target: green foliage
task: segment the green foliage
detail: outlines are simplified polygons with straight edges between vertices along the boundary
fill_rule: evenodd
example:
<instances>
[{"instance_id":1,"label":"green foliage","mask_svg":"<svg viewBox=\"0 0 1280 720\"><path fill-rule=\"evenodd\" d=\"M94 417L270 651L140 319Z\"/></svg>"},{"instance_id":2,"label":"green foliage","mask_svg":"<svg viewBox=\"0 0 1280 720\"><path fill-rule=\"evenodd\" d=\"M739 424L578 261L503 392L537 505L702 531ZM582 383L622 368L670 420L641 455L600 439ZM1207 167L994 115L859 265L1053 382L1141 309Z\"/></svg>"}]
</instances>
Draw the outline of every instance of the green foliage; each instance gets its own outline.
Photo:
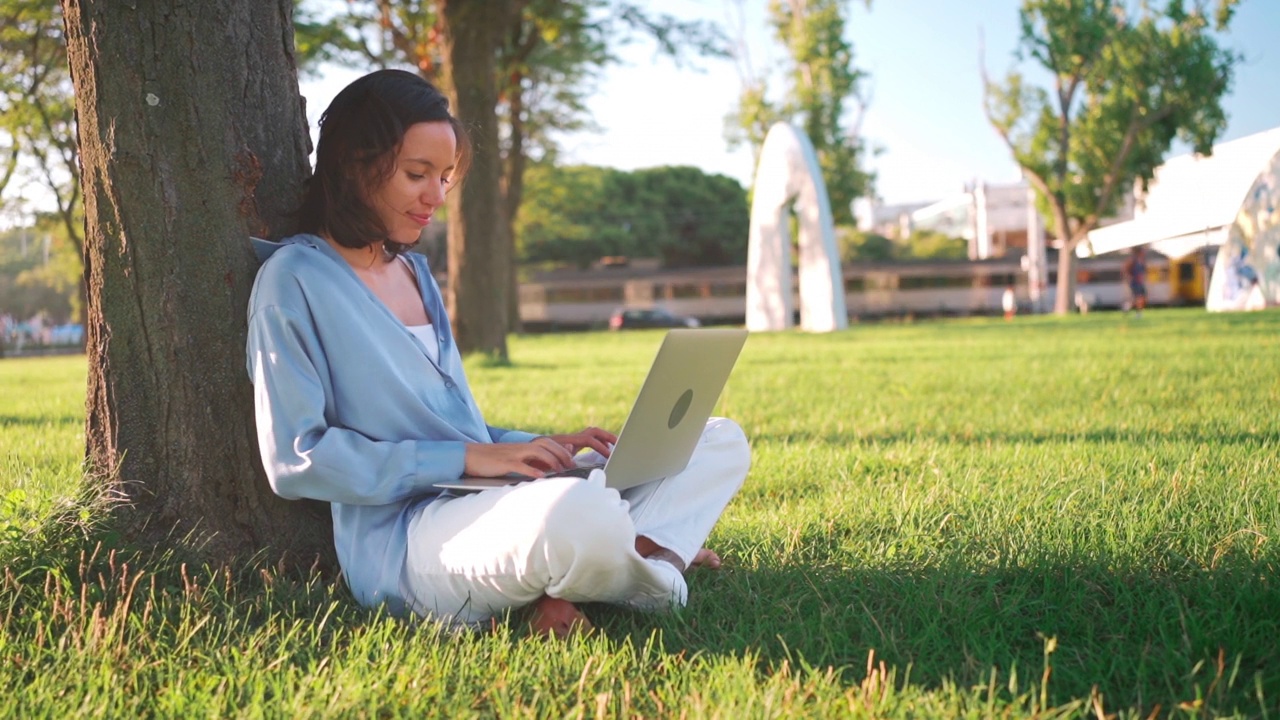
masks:
<instances>
[{"instance_id":1,"label":"green foliage","mask_svg":"<svg viewBox=\"0 0 1280 720\"><path fill-rule=\"evenodd\" d=\"M356 68L410 67L431 80L437 80L443 57L440 12L436 0L354 0L337 5L309 0L294 0L294 42L300 65L305 72L315 73L321 63L330 62Z\"/></svg>"},{"instance_id":2,"label":"green foliage","mask_svg":"<svg viewBox=\"0 0 1280 720\"><path fill-rule=\"evenodd\" d=\"M895 242L891 239L882 235L858 231L846 226L837 226L836 231L838 244L842 261L847 263L885 261L894 259L897 254L897 248Z\"/></svg>"},{"instance_id":3,"label":"green foliage","mask_svg":"<svg viewBox=\"0 0 1280 720\"><path fill-rule=\"evenodd\" d=\"M917 230L904 240L893 239L873 233L866 233L839 226L836 236L844 262L866 262L919 259L950 260L961 260L968 258L968 241L929 230Z\"/></svg>"},{"instance_id":4,"label":"green foliage","mask_svg":"<svg viewBox=\"0 0 1280 720\"><path fill-rule=\"evenodd\" d=\"M858 87L865 74L855 66L852 44L844 37L849 0L769 0L769 19L776 41L786 49L789 59L786 99L778 103L768 98L766 80L762 77L746 77L737 109L726 118L726 131L731 147L747 141L758 153L769 128L778 121L795 122L810 139L816 151L837 225L853 223L851 202L871 190L872 176L862 168L866 152L866 145L858 135L856 119L851 128L848 116L852 104L860 110L864 102Z\"/></svg>"},{"instance_id":5,"label":"green foliage","mask_svg":"<svg viewBox=\"0 0 1280 720\"><path fill-rule=\"evenodd\" d=\"M52 323L63 323L80 317L81 304L80 285L82 269L78 250L68 238L63 224L47 216L35 227L11 229L0 233L0 314L9 314L22 321L43 312Z\"/></svg>"},{"instance_id":6,"label":"green foliage","mask_svg":"<svg viewBox=\"0 0 1280 720\"><path fill-rule=\"evenodd\" d=\"M556 154L555 134L592 127L585 108L601 69L616 60L609 48L609 33L616 29L611 21L617 18L601 14L607 4L601 0L570 2L562 0L530 0L519 3L512 18L493 18L509 27L498 53L496 75L502 99L496 111L503 126L504 157L513 150L534 158L551 157ZM356 68L408 67L438 85L448 81L443 73L444 41L440 3L435 0L356 0L335 8L327 4L299 1L295 15L295 42L304 68L313 74L321 63L330 62ZM512 149L513 136L522 146Z\"/></svg>"},{"instance_id":7,"label":"green foliage","mask_svg":"<svg viewBox=\"0 0 1280 720\"><path fill-rule=\"evenodd\" d=\"M1280 312L1228 315L1156 310L1137 322L1118 313L858 327L834 334L765 333L751 337L716 411L739 420L752 440L754 467L708 542L727 558L723 570L691 574L690 607L674 615L648 616L595 605L585 609L600 631L562 644L527 638L520 616L490 632L449 634L430 622L400 621L358 608L336 580L283 575L262 558L217 568L184 563L177 548L123 548L74 506L83 444L84 357L0 363L0 477L0 526L20 527L14 540L0 543L0 715L7 717L789 717L826 718L1273 717L1280 696L1279 635L1280 418L1259 406L1259 389L1273 388ZM513 337L514 364L500 368L469 360L466 371L490 422L544 432L592 424L617 428L647 371L659 333Z\"/></svg>"},{"instance_id":8,"label":"green foliage","mask_svg":"<svg viewBox=\"0 0 1280 720\"><path fill-rule=\"evenodd\" d=\"M649 218L634 217L629 211L618 215L619 208L610 201L626 194L615 189L628 184L623 172L615 169L586 166L558 167L540 164L529 167L526 177L526 203L516 222L518 260L523 262L569 264L586 267L604 255L637 255L639 229L633 234L633 223L649 224Z\"/></svg>"},{"instance_id":9,"label":"green foliage","mask_svg":"<svg viewBox=\"0 0 1280 720\"><path fill-rule=\"evenodd\" d=\"M768 98L768 84L763 78L745 78L737 105L725 118L725 135L730 150L735 149L744 144L749 145L758 161L761 148L769 130L774 124L785 119L784 111Z\"/></svg>"},{"instance_id":10,"label":"green foliage","mask_svg":"<svg viewBox=\"0 0 1280 720\"><path fill-rule=\"evenodd\" d=\"M968 241L962 238L953 237L939 232L927 230L916 230L906 239L907 257L919 259L948 259L955 260L968 259Z\"/></svg>"},{"instance_id":11,"label":"green foliage","mask_svg":"<svg viewBox=\"0 0 1280 720\"><path fill-rule=\"evenodd\" d=\"M501 134L508 171L507 186L518 186L523 160L555 161L559 138L568 133L595 128L586 107L604 68L618 60L614 50L638 35L653 38L661 52L680 60L686 55L723 56L723 39L713 26L654 13L637 4L612 0L522 0L510 18L493 18L508 27L495 63L501 99L496 111L504 129ZM436 0L352 0L336 11L316 1L298 2L295 20L296 44L305 67L313 71L320 62L335 62L357 68L409 66L432 81L442 81L443 40L440 3Z\"/></svg>"},{"instance_id":12,"label":"green foliage","mask_svg":"<svg viewBox=\"0 0 1280 720\"><path fill-rule=\"evenodd\" d=\"M1020 57L1049 72L1054 88L1033 87L1022 73L1014 69L1002 83L987 82L986 103L989 120L1007 141L1014 157L1037 189L1041 207L1070 251L1106 216L1114 212L1121 195L1138 182L1144 189L1175 138L1190 144L1197 153L1208 154L1227 121L1220 102L1229 88L1238 54L1223 47L1213 30L1224 31L1238 0L1219 0L1211 18L1207 0L1171 0L1160 12L1145 4L1135 11L1120 0L1026 0L1021 9Z\"/></svg>"},{"instance_id":13,"label":"green foliage","mask_svg":"<svg viewBox=\"0 0 1280 720\"><path fill-rule=\"evenodd\" d=\"M710 175L691 167L657 167L630 172L591 166L558 167L542 164L531 167L527 175L526 204L516 223L520 260L532 263L559 263L586 267L603 256L658 257L669 267L745 263L749 216L744 189L733 179L722 175Z\"/></svg>"},{"instance_id":14,"label":"green foliage","mask_svg":"<svg viewBox=\"0 0 1280 720\"><path fill-rule=\"evenodd\" d=\"M293 21L295 50L301 75L317 78L320 67L326 63L355 66L385 67L406 64L394 62L394 58L384 51L391 46L386 35L377 35L380 24L376 15L377 7L374 3L347 3L345 13L332 15L325 12L330 7L319 3L295 0ZM400 11L406 6L401 4Z\"/></svg>"},{"instance_id":15,"label":"green foliage","mask_svg":"<svg viewBox=\"0 0 1280 720\"><path fill-rule=\"evenodd\" d=\"M503 133L503 151L510 169L513 152L534 161L553 161L559 150L557 137L565 133L595 128L587 109L587 101L595 91L601 70L617 60L611 49L610 23L601 19L604 2L566 2L562 0L530 0L519 8L519 16L499 53L498 65L503 98L498 109L500 122L514 131Z\"/></svg>"},{"instance_id":16,"label":"green foliage","mask_svg":"<svg viewBox=\"0 0 1280 720\"><path fill-rule=\"evenodd\" d=\"M0 0L0 209L15 209L24 214L31 212L30 197L46 195L53 200L56 216L65 227L68 238L79 249L83 243L82 217L77 146L74 123L74 98L67 64L60 4L44 0ZM41 185L41 191L29 191L26 185ZM16 192L12 186L15 180L19 182Z\"/></svg>"},{"instance_id":17,"label":"green foliage","mask_svg":"<svg viewBox=\"0 0 1280 720\"><path fill-rule=\"evenodd\" d=\"M634 201L637 212L653 216L660 225L654 237L647 239L656 249L665 267L708 266L745 263L749 233L749 210L744 189L735 179L720 174L708 174L697 168L684 166L650 168L633 171L638 191Z\"/></svg>"}]
</instances>

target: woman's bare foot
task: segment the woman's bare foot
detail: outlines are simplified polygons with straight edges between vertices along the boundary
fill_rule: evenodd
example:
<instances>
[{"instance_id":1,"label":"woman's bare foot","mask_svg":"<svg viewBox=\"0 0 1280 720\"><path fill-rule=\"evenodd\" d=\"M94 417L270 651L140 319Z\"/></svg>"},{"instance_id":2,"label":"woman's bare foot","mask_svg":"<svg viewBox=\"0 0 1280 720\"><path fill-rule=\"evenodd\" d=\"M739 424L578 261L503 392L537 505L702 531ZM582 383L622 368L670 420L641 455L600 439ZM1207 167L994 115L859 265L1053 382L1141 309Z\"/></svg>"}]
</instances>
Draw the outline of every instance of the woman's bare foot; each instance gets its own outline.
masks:
<instances>
[{"instance_id":1,"label":"woman's bare foot","mask_svg":"<svg viewBox=\"0 0 1280 720\"><path fill-rule=\"evenodd\" d=\"M673 551L659 545L646 536L638 536L635 542L636 551L643 557L663 560L673 565L682 573L688 571L683 562ZM689 567L705 567L711 569L718 569L721 565L721 558L714 552L704 547L697 552Z\"/></svg>"},{"instance_id":2,"label":"woman's bare foot","mask_svg":"<svg viewBox=\"0 0 1280 720\"><path fill-rule=\"evenodd\" d=\"M705 567L711 569L717 569L721 567L722 562L720 556L713 551L703 547L696 554L691 564L691 567Z\"/></svg>"},{"instance_id":3,"label":"woman's bare foot","mask_svg":"<svg viewBox=\"0 0 1280 720\"><path fill-rule=\"evenodd\" d=\"M544 596L534 602L530 624L535 633L547 637L566 638L575 633L589 631L593 627L585 615L571 602L558 598Z\"/></svg>"}]
</instances>

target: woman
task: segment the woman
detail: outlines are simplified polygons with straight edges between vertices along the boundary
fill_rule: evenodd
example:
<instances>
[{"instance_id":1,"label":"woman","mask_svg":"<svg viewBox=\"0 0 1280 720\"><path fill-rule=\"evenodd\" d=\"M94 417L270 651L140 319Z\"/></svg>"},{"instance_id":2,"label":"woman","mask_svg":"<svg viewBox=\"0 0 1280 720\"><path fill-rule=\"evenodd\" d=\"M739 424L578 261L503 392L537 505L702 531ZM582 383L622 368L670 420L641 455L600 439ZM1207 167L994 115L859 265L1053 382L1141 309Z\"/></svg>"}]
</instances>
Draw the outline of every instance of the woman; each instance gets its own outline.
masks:
<instances>
[{"instance_id":1,"label":"woman","mask_svg":"<svg viewBox=\"0 0 1280 720\"><path fill-rule=\"evenodd\" d=\"M750 455L742 430L726 419L711 419L687 468L679 474L623 492L607 489L598 475L587 481L557 475L582 455L593 462L608 454L616 435L595 427L564 435L543 436L486 425L468 387L438 287L421 255L406 253L464 172L471 148L440 91L412 73L385 69L360 78L340 92L321 118L316 166L299 211L303 233L259 250L265 259L250 300L247 366L254 383L259 444L271 488L284 498L309 498L331 502L338 559L357 601L459 624L479 624L518 606L533 605L532 624L539 633L562 635L590 624L573 603L599 600L655 610L686 602L684 570L691 565L719 566L719 558L700 546L745 477ZM510 472L534 476L534 482L462 496L435 491L432 484L468 475L501 476Z\"/></svg>"}]
</instances>

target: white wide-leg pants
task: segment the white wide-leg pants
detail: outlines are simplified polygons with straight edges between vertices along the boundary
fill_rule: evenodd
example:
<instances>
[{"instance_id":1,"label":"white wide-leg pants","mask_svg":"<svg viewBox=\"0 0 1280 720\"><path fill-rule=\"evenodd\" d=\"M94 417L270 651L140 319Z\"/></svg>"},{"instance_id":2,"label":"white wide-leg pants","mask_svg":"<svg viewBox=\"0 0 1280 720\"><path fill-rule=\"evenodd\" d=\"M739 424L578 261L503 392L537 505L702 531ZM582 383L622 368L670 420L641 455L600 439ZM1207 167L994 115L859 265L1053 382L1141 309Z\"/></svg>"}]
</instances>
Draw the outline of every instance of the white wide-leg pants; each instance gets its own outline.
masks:
<instances>
[{"instance_id":1,"label":"white wide-leg pants","mask_svg":"<svg viewBox=\"0 0 1280 720\"><path fill-rule=\"evenodd\" d=\"M675 475L621 492L603 486L603 473L593 473L592 479L550 478L463 496L446 496L425 505L410 519L408 551L401 587L415 613L457 624L476 624L547 595L575 602L611 602L648 610L661 610L686 603L687 589L683 576L670 563L643 558L634 550L636 537L642 535L677 554L687 567L744 480L750 463L750 450L742 429L730 419L710 419L686 469ZM593 453L583 462L601 459Z\"/></svg>"}]
</instances>

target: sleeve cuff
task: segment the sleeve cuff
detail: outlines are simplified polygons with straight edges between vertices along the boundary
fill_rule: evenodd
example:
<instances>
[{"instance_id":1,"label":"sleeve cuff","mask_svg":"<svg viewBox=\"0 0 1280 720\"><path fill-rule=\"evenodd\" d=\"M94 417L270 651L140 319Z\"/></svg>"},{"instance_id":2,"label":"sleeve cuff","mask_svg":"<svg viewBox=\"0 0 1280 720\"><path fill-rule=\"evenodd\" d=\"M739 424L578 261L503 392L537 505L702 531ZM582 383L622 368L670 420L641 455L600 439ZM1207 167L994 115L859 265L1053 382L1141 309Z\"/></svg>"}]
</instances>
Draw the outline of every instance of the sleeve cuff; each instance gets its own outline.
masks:
<instances>
[{"instance_id":1,"label":"sleeve cuff","mask_svg":"<svg viewBox=\"0 0 1280 720\"><path fill-rule=\"evenodd\" d=\"M425 442L418 442L417 453L418 476L426 480L427 484L456 480L463 475L465 467L465 444L461 442Z\"/></svg>"},{"instance_id":2,"label":"sleeve cuff","mask_svg":"<svg viewBox=\"0 0 1280 720\"><path fill-rule=\"evenodd\" d=\"M523 443L530 442L541 435L524 431L512 430L508 430L501 434L495 441L501 443Z\"/></svg>"}]
</instances>

